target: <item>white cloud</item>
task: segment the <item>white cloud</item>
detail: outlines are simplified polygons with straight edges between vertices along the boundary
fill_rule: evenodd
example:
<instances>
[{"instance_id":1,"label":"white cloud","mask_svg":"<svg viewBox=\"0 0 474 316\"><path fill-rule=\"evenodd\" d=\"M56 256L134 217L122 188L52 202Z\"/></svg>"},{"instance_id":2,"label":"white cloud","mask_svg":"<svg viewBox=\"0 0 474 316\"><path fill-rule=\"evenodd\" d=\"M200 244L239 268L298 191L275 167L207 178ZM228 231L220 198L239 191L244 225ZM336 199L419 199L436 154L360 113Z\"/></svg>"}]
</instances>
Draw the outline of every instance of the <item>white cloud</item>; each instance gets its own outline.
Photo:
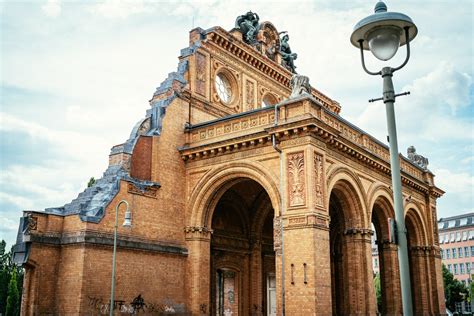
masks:
<instances>
[{"instance_id":1,"label":"white cloud","mask_svg":"<svg viewBox=\"0 0 474 316\"><path fill-rule=\"evenodd\" d=\"M436 176L435 180L437 186L443 189L448 194L456 195L457 198L465 200L472 200L474 192L474 175L470 174L466 172L458 173L453 172L447 169L438 169L433 171Z\"/></svg>"},{"instance_id":2,"label":"white cloud","mask_svg":"<svg viewBox=\"0 0 474 316\"><path fill-rule=\"evenodd\" d=\"M141 13L146 12L152 9L151 4L146 2L142 0L107 0L96 4L90 9L95 13L103 16L107 18L126 18L132 15Z\"/></svg>"},{"instance_id":3,"label":"white cloud","mask_svg":"<svg viewBox=\"0 0 474 316\"><path fill-rule=\"evenodd\" d=\"M44 4L41 8L42 10L47 16L55 18L61 14L61 4L60 0L48 0L46 4Z\"/></svg>"}]
</instances>

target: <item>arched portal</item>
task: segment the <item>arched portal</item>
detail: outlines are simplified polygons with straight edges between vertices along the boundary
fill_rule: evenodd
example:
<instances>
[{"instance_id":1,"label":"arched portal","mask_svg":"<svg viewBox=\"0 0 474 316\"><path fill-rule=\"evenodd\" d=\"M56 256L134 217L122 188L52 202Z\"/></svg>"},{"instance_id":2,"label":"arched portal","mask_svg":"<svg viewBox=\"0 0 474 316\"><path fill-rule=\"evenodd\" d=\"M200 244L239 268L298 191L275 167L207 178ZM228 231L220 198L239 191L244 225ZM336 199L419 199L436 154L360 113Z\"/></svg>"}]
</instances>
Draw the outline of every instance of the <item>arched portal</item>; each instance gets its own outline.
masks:
<instances>
[{"instance_id":1,"label":"arched portal","mask_svg":"<svg viewBox=\"0 0 474 316\"><path fill-rule=\"evenodd\" d=\"M273 225L274 211L269 196L263 187L255 181L248 178L233 179L231 186L227 186L211 212L211 228L213 232L211 239L211 315L218 315L272 315L276 315L275 262L275 255L273 247Z\"/></svg>"},{"instance_id":2,"label":"arched portal","mask_svg":"<svg viewBox=\"0 0 474 316\"><path fill-rule=\"evenodd\" d=\"M375 306L374 289L371 268L371 247L370 242L371 230L365 222L363 200L356 184L349 179L339 179L332 188L329 201L330 229L330 246L332 310L332 315L342 315L359 314L370 315L375 314Z\"/></svg>"},{"instance_id":3,"label":"arched portal","mask_svg":"<svg viewBox=\"0 0 474 316\"><path fill-rule=\"evenodd\" d=\"M402 313L401 298L401 292L399 279L398 256L396 244L390 242L389 233L389 226L388 224L389 218L394 218L394 214L393 205L391 201L390 196L387 191L382 191L376 198L373 204L371 221L375 230L374 237L378 255L378 276L380 280L381 297L378 303L378 312L384 315L398 315Z\"/></svg>"}]
</instances>

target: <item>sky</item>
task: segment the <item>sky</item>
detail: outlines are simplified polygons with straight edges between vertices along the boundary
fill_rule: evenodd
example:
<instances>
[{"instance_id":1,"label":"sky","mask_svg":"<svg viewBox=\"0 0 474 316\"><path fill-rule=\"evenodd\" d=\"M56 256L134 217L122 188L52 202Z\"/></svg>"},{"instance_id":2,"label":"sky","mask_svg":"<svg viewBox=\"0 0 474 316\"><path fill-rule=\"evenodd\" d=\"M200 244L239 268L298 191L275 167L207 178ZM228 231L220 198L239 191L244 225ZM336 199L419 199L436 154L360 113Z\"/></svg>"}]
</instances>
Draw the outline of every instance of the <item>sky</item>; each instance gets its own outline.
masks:
<instances>
[{"instance_id":1,"label":"sky","mask_svg":"<svg viewBox=\"0 0 474 316\"><path fill-rule=\"evenodd\" d=\"M156 87L177 67L180 50L188 45L188 32L194 27L210 28L218 25L229 31L234 27L235 18L251 10L259 14L261 22L270 21L281 31L288 31L292 51L298 54L296 64L298 73L309 76L311 85L342 104L341 116L380 140L386 142L385 108L382 102L368 103L368 99L381 97L382 81L380 77L367 75L361 68L359 51L351 45L349 40L353 27L359 20L372 13L376 1L359 0L343 1L318 0L310 1L120 1L116 0L96 1L3 1L0 5L0 239L6 239L9 248L14 242L22 210L40 210L68 203L84 190L90 177L100 178L107 167L110 148L125 141L134 125L144 116ZM419 153L429 159L429 169L436 175L435 184L447 193L437 201L438 218L474 211L474 165L473 2L468 0L450 1L386 1L388 10L408 14L418 27L418 35L411 44L411 60L393 78L396 92L410 91L411 95L397 98L395 107L400 151L406 155L406 148L413 144ZM384 66L398 66L406 55L402 46L393 59L383 65L367 52L366 62L369 69L376 72Z\"/></svg>"}]
</instances>

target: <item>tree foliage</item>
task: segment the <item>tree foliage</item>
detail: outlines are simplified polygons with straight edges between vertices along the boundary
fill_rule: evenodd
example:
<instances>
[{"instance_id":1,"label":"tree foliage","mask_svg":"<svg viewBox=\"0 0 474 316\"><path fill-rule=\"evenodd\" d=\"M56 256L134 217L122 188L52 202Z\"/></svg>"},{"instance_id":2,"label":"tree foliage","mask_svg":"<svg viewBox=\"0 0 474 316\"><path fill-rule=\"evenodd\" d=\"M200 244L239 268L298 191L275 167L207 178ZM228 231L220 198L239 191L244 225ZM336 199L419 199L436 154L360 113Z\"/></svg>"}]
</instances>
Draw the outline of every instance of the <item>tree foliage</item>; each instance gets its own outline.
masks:
<instances>
[{"instance_id":1,"label":"tree foliage","mask_svg":"<svg viewBox=\"0 0 474 316\"><path fill-rule=\"evenodd\" d=\"M458 280L454 278L453 274L448 270L444 264L443 264L442 268L443 276L444 287L445 291L446 307L453 311L455 310L455 306L456 302L462 302L468 294L468 290L466 286Z\"/></svg>"},{"instance_id":2,"label":"tree foliage","mask_svg":"<svg viewBox=\"0 0 474 316\"><path fill-rule=\"evenodd\" d=\"M381 286L380 275L378 272L374 277L374 286L375 288L377 305L377 309L379 313L382 311L382 295Z\"/></svg>"},{"instance_id":3,"label":"tree foliage","mask_svg":"<svg viewBox=\"0 0 474 316\"><path fill-rule=\"evenodd\" d=\"M93 177L91 177L87 185L88 188L93 186L96 182L96 179Z\"/></svg>"},{"instance_id":4,"label":"tree foliage","mask_svg":"<svg viewBox=\"0 0 474 316\"><path fill-rule=\"evenodd\" d=\"M20 312L20 297L22 292L23 276L23 269L16 266L12 260L12 252L6 252L6 243L3 239L0 243L0 315L12 315L17 316Z\"/></svg>"},{"instance_id":5,"label":"tree foliage","mask_svg":"<svg viewBox=\"0 0 474 316\"><path fill-rule=\"evenodd\" d=\"M18 316L20 313L20 298L17 283L17 274L16 269L13 269L13 271L8 287L8 295L7 299L5 315L8 316Z\"/></svg>"}]
</instances>

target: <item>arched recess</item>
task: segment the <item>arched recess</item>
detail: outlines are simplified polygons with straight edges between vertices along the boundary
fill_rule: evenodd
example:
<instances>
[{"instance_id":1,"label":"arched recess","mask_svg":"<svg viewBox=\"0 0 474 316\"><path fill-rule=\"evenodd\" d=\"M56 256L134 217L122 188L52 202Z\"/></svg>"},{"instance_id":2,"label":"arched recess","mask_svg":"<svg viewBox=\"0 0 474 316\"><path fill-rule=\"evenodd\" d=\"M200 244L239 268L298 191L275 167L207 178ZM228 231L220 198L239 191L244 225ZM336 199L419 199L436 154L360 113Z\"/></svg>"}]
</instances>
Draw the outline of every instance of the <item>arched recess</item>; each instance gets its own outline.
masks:
<instances>
[{"instance_id":1,"label":"arched recess","mask_svg":"<svg viewBox=\"0 0 474 316\"><path fill-rule=\"evenodd\" d=\"M246 178L253 180L260 184L265 190L269 197L276 216L279 216L280 212L281 198L277 184L278 180L259 162L254 161L251 163L237 162L229 163L211 170L206 173L196 184L187 204L187 226L198 227L211 227L212 214L218 201L229 188Z\"/></svg>"},{"instance_id":2,"label":"arched recess","mask_svg":"<svg viewBox=\"0 0 474 316\"><path fill-rule=\"evenodd\" d=\"M427 265L428 261L427 247L426 246L427 238L425 226L421 215L420 208L414 203L410 203L405 206L405 222L407 233L407 240L409 257L410 275L412 296L414 312L417 315L430 310L430 306L431 297L428 290L430 287L429 283L430 281L429 269Z\"/></svg>"},{"instance_id":3,"label":"arched recess","mask_svg":"<svg viewBox=\"0 0 474 316\"><path fill-rule=\"evenodd\" d=\"M366 210L367 200L361 181L354 172L342 166L338 166L330 171L328 175L328 186L329 198L327 202L330 219L330 252L331 272L332 310L333 315L366 314L375 314L375 298L371 267L371 252L370 241L371 231Z\"/></svg>"},{"instance_id":4,"label":"arched recess","mask_svg":"<svg viewBox=\"0 0 474 316\"><path fill-rule=\"evenodd\" d=\"M398 315L402 313L401 291L399 277L397 245L389 241L389 231L388 220L395 217L392 193L386 185L378 184L369 192L369 204L371 212L370 220L375 230L374 238L377 256L378 266L374 266L374 271L378 270L381 288L381 301L378 305L378 312L384 315Z\"/></svg>"},{"instance_id":5,"label":"arched recess","mask_svg":"<svg viewBox=\"0 0 474 316\"><path fill-rule=\"evenodd\" d=\"M224 313L224 309L238 315L246 315L256 312L267 313L267 277L272 276L275 280L275 255L273 243L273 218L279 214L280 197L275 178L260 162L245 163L233 162L209 171L197 182L187 205L187 229L206 228L201 231L214 231L206 238L187 239L190 254L188 258L189 274L200 276L192 285L201 295L200 301L191 301L192 309L199 311L199 306L208 302L209 310L212 314Z\"/></svg>"}]
</instances>

